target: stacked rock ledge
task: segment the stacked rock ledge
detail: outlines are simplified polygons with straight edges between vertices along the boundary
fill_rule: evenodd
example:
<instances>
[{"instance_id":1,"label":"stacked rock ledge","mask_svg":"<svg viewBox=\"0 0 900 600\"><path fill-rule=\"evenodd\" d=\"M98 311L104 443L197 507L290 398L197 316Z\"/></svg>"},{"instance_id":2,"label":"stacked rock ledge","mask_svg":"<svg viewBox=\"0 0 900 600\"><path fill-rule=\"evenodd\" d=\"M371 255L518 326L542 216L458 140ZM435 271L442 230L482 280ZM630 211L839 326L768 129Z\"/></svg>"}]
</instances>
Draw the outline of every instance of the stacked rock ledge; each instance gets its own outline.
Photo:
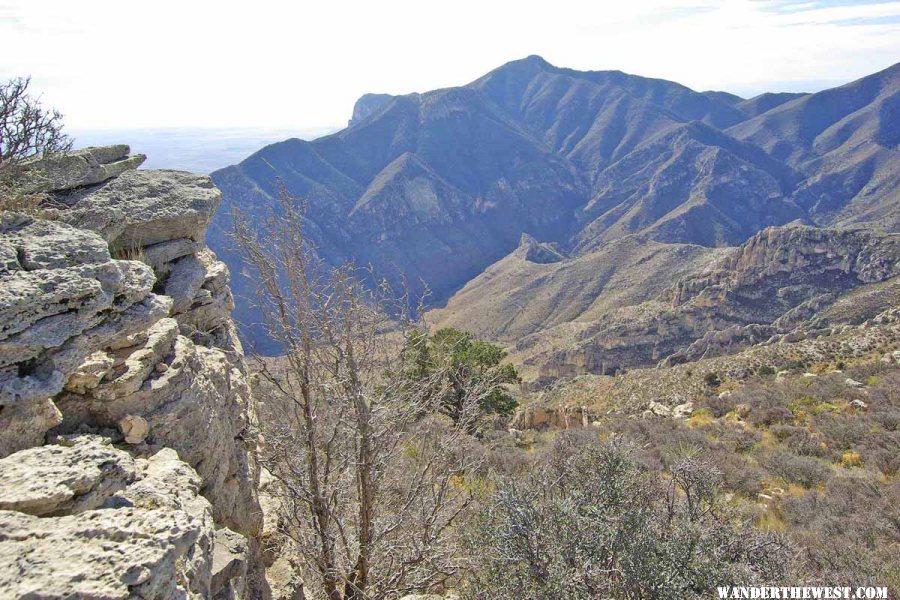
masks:
<instances>
[{"instance_id":1,"label":"stacked rock ledge","mask_svg":"<svg viewBox=\"0 0 900 600\"><path fill-rule=\"evenodd\" d=\"M51 220L14 213L0 213L0 588L14 597L193 598L255 597L266 593L259 581L262 514L259 504L255 414L242 351L230 313L233 306L227 269L204 244L205 231L221 197L209 178L179 171L135 170L145 158L131 155L127 146L111 146L29 163L49 200Z\"/></svg>"}]
</instances>

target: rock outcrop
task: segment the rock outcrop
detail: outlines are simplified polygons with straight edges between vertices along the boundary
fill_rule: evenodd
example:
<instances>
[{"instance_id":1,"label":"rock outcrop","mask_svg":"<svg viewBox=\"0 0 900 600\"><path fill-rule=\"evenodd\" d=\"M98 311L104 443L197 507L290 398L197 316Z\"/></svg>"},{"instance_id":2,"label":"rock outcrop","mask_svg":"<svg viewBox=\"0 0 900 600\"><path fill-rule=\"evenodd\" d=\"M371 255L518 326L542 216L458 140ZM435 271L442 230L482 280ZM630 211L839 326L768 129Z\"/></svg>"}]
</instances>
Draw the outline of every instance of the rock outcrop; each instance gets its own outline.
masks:
<instances>
[{"instance_id":1,"label":"rock outcrop","mask_svg":"<svg viewBox=\"0 0 900 600\"><path fill-rule=\"evenodd\" d=\"M543 406L539 404L533 404L528 406L520 407L513 416L508 427L519 430L553 428L572 429L586 427L598 417L593 410L587 407L577 406Z\"/></svg>"},{"instance_id":2,"label":"rock outcrop","mask_svg":"<svg viewBox=\"0 0 900 600\"><path fill-rule=\"evenodd\" d=\"M33 191L52 191L69 190L84 186L97 184L139 167L147 159L143 154L131 155L128 145L114 145L112 146L86 148L62 155L43 157L27 161L24 166L27 174L31 174L29 188Z\"/></svg>"},{"instance_id":3,"label":"rock outcrop","mask_svg":"<svg viewBox=\"0 0 900 600\"><path fill-rule=\"evenodd\" d=\"M372 114L384 107L389 102L395 97L389 94L367 93L360 97L355 104L353 110L351 118L347 126L351 126L362 121Z\"/></svg>"},{"instance_id":4,"label":"rock outcrop","mask_svg":"<svg viewBox=\"0 0 900 600\"><path fill-rule=\"evenodd\" d=\"M34 163L49 197L43 218L0 212L0 486L0 548L0 588L20 595L147 598L256 596L259 592L261 513L257 496L255 415L242 352L230 314L233 307L228 270L204 244L205 231L221 197L209 178L177 171L137 171L143 156L130 156L127 146L91 149Z\"/></svg>"},{"instance_id":5,"label":"rock outcrop","mask_svg":"<svg viewBox=\"0 0 900 600\"><path fill-rule=\"evenodd\" d=\"M216 531L209 509L209 502L199 495L201 479L168 448L145 459L136 459L99 436L79 436L49 445L26 450L0 461L0 476L3 482L0 499L0 585L5 597L82 598L212 598L211 558Z\"/></svg>"}]
</instances>

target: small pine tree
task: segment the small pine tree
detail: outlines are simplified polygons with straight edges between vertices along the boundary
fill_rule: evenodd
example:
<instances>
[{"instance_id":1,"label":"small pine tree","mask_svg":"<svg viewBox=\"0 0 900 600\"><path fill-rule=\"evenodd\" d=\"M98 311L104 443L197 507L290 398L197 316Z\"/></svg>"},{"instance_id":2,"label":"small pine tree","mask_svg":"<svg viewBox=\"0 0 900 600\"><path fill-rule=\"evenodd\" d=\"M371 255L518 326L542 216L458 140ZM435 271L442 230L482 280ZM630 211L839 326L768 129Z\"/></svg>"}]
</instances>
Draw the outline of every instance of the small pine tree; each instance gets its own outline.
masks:
<instances>
[{"instance_id":1,"label":"small pine tree","mask_svg":"<svg viewBox=\"0 0 900 600\"><path fill-rule=\"evenodd\" d=\"M471 424L481 416L487 414L511 415L518 404L505 385L519 382L518 373L512 365L503 363L507 354L501 347L486 341L475 339L472 335L453 328L442 328L429 337L424 332L416 331L408 335L404 349L404 370L402 377L411 386L438 385L430 391L439 411L449 416L455 423L466 422ZM440 383L434 380L434 373L443 373ZM478 398L477 404L470 401L474 397ZM474 408L478 414L472 414Z\"/></svg>"}]
</instances>

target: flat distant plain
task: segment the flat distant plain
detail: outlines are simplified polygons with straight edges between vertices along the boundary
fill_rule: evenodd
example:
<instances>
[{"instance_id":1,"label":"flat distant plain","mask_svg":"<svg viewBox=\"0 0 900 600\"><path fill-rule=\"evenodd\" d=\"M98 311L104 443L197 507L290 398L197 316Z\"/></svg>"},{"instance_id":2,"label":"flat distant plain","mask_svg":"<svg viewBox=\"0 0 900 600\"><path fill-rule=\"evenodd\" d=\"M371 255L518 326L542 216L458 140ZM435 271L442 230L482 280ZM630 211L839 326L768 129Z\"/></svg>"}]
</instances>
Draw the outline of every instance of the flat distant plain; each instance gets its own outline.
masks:
<instances>
[{"instance_id":1,"label":"flat distant plain","mask_svg":"<svg viewBox=\"0 0 900 600\"><path fill-rule=\"evenodd\" d=\"M185 170L205 174L238 162L267 145L290 138L311 140L335 131L339 126L312 128L178 128L83 130L74 130L67 132L74 138L76 148L117 144L129 144L133 152L145 154L149 157L142 167L147 168Z\"/></svg>"}]
</instances>

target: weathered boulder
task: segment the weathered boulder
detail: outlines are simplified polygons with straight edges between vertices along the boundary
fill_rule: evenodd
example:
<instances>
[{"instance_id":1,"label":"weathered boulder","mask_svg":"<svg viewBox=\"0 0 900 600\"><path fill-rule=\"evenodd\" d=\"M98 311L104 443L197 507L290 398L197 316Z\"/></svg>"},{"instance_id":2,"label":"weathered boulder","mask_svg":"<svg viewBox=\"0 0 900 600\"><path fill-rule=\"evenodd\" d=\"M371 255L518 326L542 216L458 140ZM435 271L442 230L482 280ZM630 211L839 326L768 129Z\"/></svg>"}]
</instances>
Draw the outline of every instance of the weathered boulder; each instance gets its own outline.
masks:
<instances>
[{"instance_id":1,"label":"weathered boulder","mask_svg":"<svg viewBox=\"0 0 900 600\"><path fill-rule=\"evenodd\" d=\"M130 155L130 148L126 145L114 145L103 147L92 147L78 150L64 154L38 158L27 161L24 166L29 182L27 189L34 192L61 191L100 183L133 169L137 169L147 158L143 154Z\"/></svg>"},{"instance_id":2,"label":"weathered boulder","mask_svg":"<svg viewBox=\"0 0 900 600\"><path fill-rule=\"evenodd\" d=\"M114 252L118 252L178 239L189 239L202 243L209 222L221 199L221 194L208 177L180 171L160 170L138 170L128 172L99 186L71 194L64 200L72 207L62 213L63 220L79 227L97 232L105 238Z\"/></svg>"},{"instance_id":3,"label":"weathered boulder","mask_svg":"<svg viewBox=\"0 0 900 600\"><path fill-rule=\"evenodd\" d=\"M11 502L4 502L0 511L0 589L10 597L149 598L210 598L212 554L215 532L207 501L199 495L200 478L170 450L163 450L146 460L134 459L96 436L75 437L64 446L51 445L24 451L6 460L20 459L23 464L11 473L9 461L0 466L0 473L14 490ZM115 480L118 491L108 485Z\"/></svg>"},{"instance_id":4,"label":"weathered boulder","mask_svg":"<svg viewBox=\"0 0 900 600\"><path fill-rule=\"evenodd\" d=\"M131 456L112 447L108 439L98 436L80 436L69 442L26 449L0 460L0 510L11 510L38 516L73 514L100 507L112 495L137 479L138 471Z\"/></svg>"}]
</instances>

